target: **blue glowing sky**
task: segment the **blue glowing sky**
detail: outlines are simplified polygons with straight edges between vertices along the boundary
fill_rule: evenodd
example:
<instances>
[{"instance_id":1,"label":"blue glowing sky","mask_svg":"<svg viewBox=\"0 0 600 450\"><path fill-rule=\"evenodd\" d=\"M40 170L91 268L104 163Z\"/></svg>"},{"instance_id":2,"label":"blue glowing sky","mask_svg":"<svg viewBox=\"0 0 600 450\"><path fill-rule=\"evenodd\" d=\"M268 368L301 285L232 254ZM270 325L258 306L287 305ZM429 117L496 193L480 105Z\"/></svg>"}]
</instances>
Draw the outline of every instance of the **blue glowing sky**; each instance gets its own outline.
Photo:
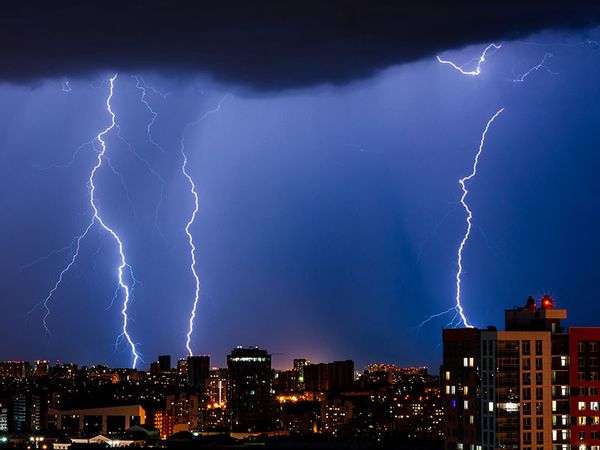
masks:
<instances>
[{"instance_id":1,"label":"blue glowing sky","mask_svg":"<svg viewBox=\"0 0 600 450\"><path fill-rule=\"evenodd\" d=\"M96 176L98 205L106 221L119 233L138 282L130 308L130 331L146 364L163 352L182 357L194 288L185 225L193 209L193 198L181 170L180 140L185 126L222 103L219 110L185 132L190 173L199 191L199 213L191 229L196 243L201 292L192 345L195 352L212 354L216 365L225 364L225 355L236 345L257 345L273 351L275 367L287 367L296 356L319 361L354 358L359 366L377 361L439 365L441 328L451 320L451 313L416 329L425 317L454 306L456 251L466 227L457 180L469 173L486 122L501 106L506 109L490 129L477 176L469 185L474 228L464 253L463 302L470 321L477 326L502 325L503 309L523 304L528 295L552 294L560 306L569 308L570 324L597 325L600 308L594 300L598 275L599 233L600 149L600 46L594 42L598 31L542 34L503 43L501 49L487 58L478 77L464 76L432 57L384 69L370 78L338 84L259 92L204 76L120 71L115 82L112 104L122 137L132 145L131 151L113 129L106 137L107 156L118 175L105 164ZM111 122L106 107L109 71L79 77L45 78L34 83L0 83L0 249L2 296L1 358L43 358L127 366L132 358L124 342L114 345L121 328L122 295L115 298L117 254L111 236L96 227L83 239L78 259L51 300L50 337L42 328L43 309L32 310L46 295L71 257L71 248L51 255L84 230L92 215L86 183L97 156L89 142ZM134 74L167 96L149 92L147 99L158 115L151 134L164 153L151 144L145 131L153 116L141 101ZM488 41L441 53L445 57L464 64L479 56ZM544 68L534 71L521 82L514 82L548 54ZM163 199L157 212L162 184L149 167L164 179Z\"/></svg>"}]
</instances>

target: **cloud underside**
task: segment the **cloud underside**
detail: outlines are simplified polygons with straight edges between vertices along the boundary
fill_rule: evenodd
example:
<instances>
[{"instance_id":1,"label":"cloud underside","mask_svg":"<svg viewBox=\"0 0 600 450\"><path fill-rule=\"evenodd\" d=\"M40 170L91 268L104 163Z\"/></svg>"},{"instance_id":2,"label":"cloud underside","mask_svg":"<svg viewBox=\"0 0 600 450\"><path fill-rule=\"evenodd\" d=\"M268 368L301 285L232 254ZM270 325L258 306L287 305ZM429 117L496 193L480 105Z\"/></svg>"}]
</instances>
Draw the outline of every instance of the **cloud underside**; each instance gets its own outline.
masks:
<instances>
[{"instance_id":1,"label":"cloud underside","mask_svg":"<svg viewBox=\"0 0 600 450\"><path fill-rule=\"evenodd\" d=\"M579 2L576 8L570 1L432 1L331 0L305 1L273 0L204 1L132 0L31 2L9 0L3 2L0 17L0 80L21 83L62 76L79 77L106 70L144 71L149 70L182 74L206 73L223 82L257 90L278 90L316 85L325 83L342 84L366 78L389 66L420 60L446 50L476 43L516 39L542 30L581 30L598 25L600 17L600 5L593 2Z\"/></svg>"}]
</instances>

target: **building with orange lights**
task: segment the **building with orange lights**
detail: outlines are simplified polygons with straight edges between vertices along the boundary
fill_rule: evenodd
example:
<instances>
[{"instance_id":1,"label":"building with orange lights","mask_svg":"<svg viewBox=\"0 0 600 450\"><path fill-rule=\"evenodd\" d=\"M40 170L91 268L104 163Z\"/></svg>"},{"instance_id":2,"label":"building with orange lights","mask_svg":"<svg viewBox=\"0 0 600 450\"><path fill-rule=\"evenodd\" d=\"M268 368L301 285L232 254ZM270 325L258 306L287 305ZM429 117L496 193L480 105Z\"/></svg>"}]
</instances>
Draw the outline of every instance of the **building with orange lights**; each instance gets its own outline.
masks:
<instances>
[{"instance_id":1,"label":"building with orange lights","mask_svg":"<svg viewBox=\"0 0 600 450\"><path fill-rule=\"evenodd\" d=\"M154 411L153 419L153 423L155 428L159 430L159 434L161 439L166 439L174 433L174 419L172 414L168 411L159 411Z\"/></svg>"}]
</instances>

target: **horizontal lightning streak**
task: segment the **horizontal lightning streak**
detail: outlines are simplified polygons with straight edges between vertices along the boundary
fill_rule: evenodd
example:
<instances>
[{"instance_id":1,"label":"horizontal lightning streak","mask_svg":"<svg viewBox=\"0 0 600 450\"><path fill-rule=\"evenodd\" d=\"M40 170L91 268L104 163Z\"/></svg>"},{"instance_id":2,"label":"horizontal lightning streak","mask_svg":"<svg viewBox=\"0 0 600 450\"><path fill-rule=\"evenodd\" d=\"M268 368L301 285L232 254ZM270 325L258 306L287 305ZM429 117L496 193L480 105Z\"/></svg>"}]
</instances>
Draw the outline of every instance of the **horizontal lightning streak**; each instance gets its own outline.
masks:
<instances>
[{"instance_id":1,"label":"horizontal lightning streak","mask_svg":"<svg viewBox=\"0 0 600 450\"><path fill-rule=\"evenodd\" d=\"M470 71L466 71L460 66L449 60L444 60L439 57L441 56L436 56L439 63L449 65L459 72L464 75L475 76L480 75L481 71L481 66L486 60L486 56L488 56L488 52L493 49L497 51L503 46L501 44L497 45L493 43L488 45L478 59L475 70Z\"/></svg>"},{"instance_id":2,"label":"horizontal lightning streak","mask_svg":"<svg viewBox=\"0 0 600 450\"><path fill-rule=\"evenodd\" d=\"M532 73L541 69L545 70L552 75L556 75L556 72L551 71L545 64L547 59L552 58L554 54L546 52L540 63L534 66L524 73L517 78L512 81L515 83L520 83L524 82L527 77Z\"/></svg>"}]
</instances>

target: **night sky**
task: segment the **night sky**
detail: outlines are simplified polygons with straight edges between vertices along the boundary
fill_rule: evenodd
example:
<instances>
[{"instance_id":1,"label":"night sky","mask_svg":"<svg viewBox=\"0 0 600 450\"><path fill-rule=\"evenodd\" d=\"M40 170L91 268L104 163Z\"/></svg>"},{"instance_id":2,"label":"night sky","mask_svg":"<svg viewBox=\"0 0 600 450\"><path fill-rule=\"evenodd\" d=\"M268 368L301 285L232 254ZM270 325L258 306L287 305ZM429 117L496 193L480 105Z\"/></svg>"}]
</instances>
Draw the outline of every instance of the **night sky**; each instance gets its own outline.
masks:
<instances>
[{"instance_id":1,"label":"night sky","mask_svg":"<svg viewBox=\"0 0 600 450\"><path fill-rule=\"evenodd\" d=\"M132 1L126 11L96 13L61 1L51 12L11 2L0 22L0 37L12 36L12 44L0 50L0 228L1 303L0 359L45 359L129 366L132 356L120 336L123 293L116 295L118 255L111 236L96 225L82 241L78 258L50 300L49 336L42 327L43 309L38 307L72 257L72 239L83 232L92 217L87 183L100 149L94 138L111 123L106 106L110 77L117 73L111 105L118 125L106 134L106 159L95 178L97 202L103 218L120 236L137 282L129 309L129 330L146 365L162 352L185 357L185 339L195 290L185 226L195 205L181 166L180 142L184 134L189 172L199 191L199 211L192 227L201 288L192 346L195 353L211 354L215 365L225 365L225 356L235 345L256 345L272 351L276 368L290 366L292 358L305 357L317 362L351 358L360 367L374 361L436 367L441 359L441 329L452 320L452 312L417 328L421 320L454 306L457 249L467 226L458 179L469 174L485 124L498 109L506 108L491 126L467 200L474 214L472 235L464 250L463 301L468 318L475 326L502 325L503 309L523 304L529 295L553 294L557 305L569 309L569 324L600 325L600 305L595 298L599 276L600 164L600 29L594 28L599 13L593 9L561 14L561 2L549 2L549 10L523 18L516 5L476 12L469 20L461 19L465 6L426 14L419 6L370 9L361 2L337 2L320 16L317 4L309 1L301 16L295 6L269 13L237 7L231 15L214 4L198 21L211 27L196 29L185 10L168 14L158 30L158 8L168 4L153 0L137 22ZM466 76L436 60L436 54L471 69L489 42L503 45L482 63L480 76ZM148 137L147 128L154 116L142 101L139 79L148 87L145 99L157 115ZM399 33L395 20L412 24ZM543 60L543 66L516 81ZM454 18L462 32L452 32ZM440 26L440 34L426 32Z\"/></svg>"}]
</instances>

